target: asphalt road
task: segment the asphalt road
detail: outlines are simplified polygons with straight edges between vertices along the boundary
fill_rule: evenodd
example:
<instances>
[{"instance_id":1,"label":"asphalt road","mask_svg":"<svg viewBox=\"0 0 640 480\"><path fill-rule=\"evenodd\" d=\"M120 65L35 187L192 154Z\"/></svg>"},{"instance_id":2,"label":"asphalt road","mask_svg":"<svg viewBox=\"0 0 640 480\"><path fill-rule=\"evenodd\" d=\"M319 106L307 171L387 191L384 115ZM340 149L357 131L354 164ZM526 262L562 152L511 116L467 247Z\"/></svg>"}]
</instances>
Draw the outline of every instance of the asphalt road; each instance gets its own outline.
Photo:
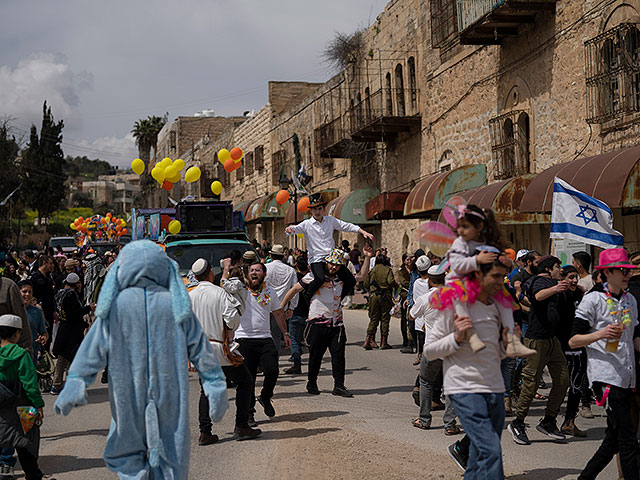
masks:
<instances>
[{"instance_id":1,"label":"asphalt road","mask_svg":"<svg viewBox=\"0 0 640 480\"><path fill-rule=\"evenodd\" d=\"M191 387L190 406L192 413L192 442L190 479L227 478L277 478L283 480L305 478L386 478L460 479L462 472L446 454L446 447L458 437L446 437L442 431L441 412L435 412L433 429L426 431L411 427L410 420L418 414L410 394L417 371L411 363L415 356L398 353L398 349L365 351L361 347L367 322L366 311L350 310L345 315L348 333L346 386L355 394L354 399L331 396L330 360L327 353L319 381L321 396L309 396L305 390L306 377L281 375L274 399L276 416L270 421L259 408L256 418L264 432L260 439L241 442L233 440L234 403L221 423L213 427L222 440L216 444L200 448L197 444L197 413L198 383L195 374L190 374ZM46 394L45 423L42 430L40 466L42 470L58 479L98 480L117 478L105 468L102 456L110 421L107 386L97 383L89 389L89 405L76 409L67 417L54 415L52 409L54 398ZM533 429L543 414L543 402L536 401L531 410L529 435L533 443L529 446L516 446L505 429L502 442L506 478L522 480L551 480L576 478L603 438L605 419L601 415L590 421L579 417L577 424L589 433L587 439L570 439L564 444L554 443ZM599 478L608 479L617 478L616 466L611 464ZM391 335L393 345L400 339L398 320L394 318ZM289 366L288 355L282 354L281 370ZM602 409L594 407L596 413L602 414Z\"/></svg>"}]
</instances>

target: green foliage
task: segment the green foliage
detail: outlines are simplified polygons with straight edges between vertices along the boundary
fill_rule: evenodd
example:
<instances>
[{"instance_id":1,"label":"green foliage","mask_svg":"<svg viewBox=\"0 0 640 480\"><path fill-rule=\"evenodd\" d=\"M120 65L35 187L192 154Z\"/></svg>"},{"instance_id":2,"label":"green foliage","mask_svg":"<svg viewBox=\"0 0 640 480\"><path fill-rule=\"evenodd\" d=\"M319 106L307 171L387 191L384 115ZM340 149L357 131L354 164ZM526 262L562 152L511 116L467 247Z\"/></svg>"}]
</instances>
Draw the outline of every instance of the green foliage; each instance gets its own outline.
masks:
<instances>
[{"instance_id":1,"label":"green foliage","mask_svg":"<svg viewBox=\"0 0 640 480\"><path fill-rule=\"evenodd\" d=\"M18 187L20 183L19 173L17 165L17 161L19 150L18 144L14 137L9 133L10 127L8 118L0 122L0 172L3 172L0 176L0 202ZM16 192L6 206L0 208L0 237L6 237L9 233L9 216L20 212L21 206L19 199L20 192Z\"/></svg>"},{"instance_id":2,"label":"green foliage","mask_svg":"<svg viewBox=\"0 0 640 480\"><path fill-rule=\"evenodd\" d=\"M93 207L93 201L89 195L85 192L77 191L73 193L71 202L73 207Z\"/></svg>"},{"instance_id":3,"label":"green foliage","mask_svg":"<svg viewBox=\"0 0 640 480\"><path fill-rule=\"evenodd\" d=\"M23 188L22 192L24 200L29 207L37 211L40 217L46 217L61 206L65 195L65 184L66 176L64 172L64 158L61 146L62 137L63 121L55 122L50 108L45 101L43 107L43 119L39 136L35 125L31 126L30 139L27 147L23 152L21 161L22 179Z\"/></svg>"},{"instance_id":4,"label":"green foliage","mask_svg":"<svg viewBox=\"0 0 640 480\"><path fill-rule=\"evenodd\" d=\"M78 156L74 157L68 156L65 159L64 170L66 174L71 177L84 177L90 179L96 179L101 175L108 175L114 173L114 169L108 162L97 159L90 159L85 156Z\"/></svg>"}]
</instances>

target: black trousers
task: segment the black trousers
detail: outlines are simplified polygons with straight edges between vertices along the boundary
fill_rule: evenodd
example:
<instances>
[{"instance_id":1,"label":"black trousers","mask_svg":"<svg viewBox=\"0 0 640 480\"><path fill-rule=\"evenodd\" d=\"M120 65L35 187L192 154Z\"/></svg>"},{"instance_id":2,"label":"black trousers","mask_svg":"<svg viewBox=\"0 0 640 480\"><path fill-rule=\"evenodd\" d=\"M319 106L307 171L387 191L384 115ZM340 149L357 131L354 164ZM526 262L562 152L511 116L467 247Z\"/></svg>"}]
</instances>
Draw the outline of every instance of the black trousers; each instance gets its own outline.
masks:
<instances>
[{"instance_id":1,"label":"black trousers","mask_svg":"<svg viewBox=\"0 0 640 480\"><path fill-rule=\"evenodd\" d=\"M326 264L323 262L310 263L310 269L314 277L314 279L307 288L305 294L310 301L313 295L325 282ZM338 271L337 276L339 280L343 282L342 298L354 294L354 289L356 282L355 278L347 268L343 265Z\"/></svg>"},{"instance_id":2,"label":"black trousers","mask_svg":"<svg viewBox=\"0 0 640 480\"><path fill-rule=\"evenodd\" d=\"M271 399L273 396L279 373L278 354L276 347L272 338L241 338L236 340L240 344L239 349L244 358L244 362L253 380L253 385L251 389L250 402L250 413L255 412L255 383L258 367L262 370L264 377L261 393L262 398Z\"/></svg>"},{"instance_id":3,"label":"black trousers","mask_svg":"<svg viewBox=\"0 0 640 480\"><path fill-rule=\"evenodd\" d=\"M603 442L579 476L579 480L588 480L595 479L614 457L616 453L620 453L621 469L625 480L639 480L638 463L638 444L631 416L631 408L634 392L630 389L624 389L611 385L607 403L607 425ZM604 384L594 382L594 391L597 397L601 397L604 389Z\"/></svg>"},{"instance_id":4,"label":"black trousers","mask_svg":"<svg viewBox=\"0 0 640 480\"><path fill-rule=\"evenodd\" d=\"M244 363L238 366L223 366L222 369L227 379L230 380L236 384L236 396L235 400L236 406L236 413L235 426L240 427L247 427L250 410L250 404L252 391L254 384L253 379ZM212 423L209 414L209 401L204 392L200 382L199 417L199 428L201 433L211 433Z\"/></svg>"},{"instance_id":5,"label":"black trousers","mask_svg":"<svg viewBox=\"0 0 640 480\"><path fill-rule=\"evenodd\" d=\"M43 472L39 469L38 465L38 461L37 457L33 456L26 448L16 448L16 452L21 465L25 475L25 480L41 480L43 477Z\"/></svg>"},{"instance_id":6,"label":"black trousers","mask_svg":"<svg viewBox=\"0 0 640 480\"><path fill-rule=\"evenodd\" d=\"M307 326L306 341L309 346L308 379L309 383L316 384L324 354L328 348L331 356L332 370L332 375L334 379L334 387L344 387L344 383L346 363L345 355L346 339L346 333L344 327L321 326L309 323Z\"/></svg>"},{"instance_id":7,"label":"black trousers","mask_svg":"<svg viewBox=\"0 0 640 480\"><path fill-rule=\"evenodd\" d=\"M583 383L587 373L587 359L586 352L565 352L565 356L567 360L570 383L567 396L567 401L565 413L565 421L577 418L580 402L583 392Z\"/></svg>"}]
</instances>

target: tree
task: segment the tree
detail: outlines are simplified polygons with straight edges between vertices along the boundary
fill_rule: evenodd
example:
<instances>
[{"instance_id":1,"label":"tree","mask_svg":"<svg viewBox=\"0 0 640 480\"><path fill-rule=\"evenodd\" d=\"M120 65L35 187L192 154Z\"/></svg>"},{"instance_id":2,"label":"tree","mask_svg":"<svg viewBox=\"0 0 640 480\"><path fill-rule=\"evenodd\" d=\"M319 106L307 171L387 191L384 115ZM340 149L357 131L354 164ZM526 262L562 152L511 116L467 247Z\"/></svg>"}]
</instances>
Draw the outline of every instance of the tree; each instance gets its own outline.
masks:
<instances>
[{"instance_id":1,"label":"tree","mask_svg":"<svg viewBox=\"0 0 640 480\"><path fill-rule=\"evenodd\" d=\"M114 173L114 167L107 162L97 159L93 160L88 158L85 156L78 156L74 157L68 156L65 158L64 173L71 177L84 177L92 179L96 179L101 175L109 175Z\"/></svg>"},{"instance_id":2,"label":"tree","mask_svg":"<svg viewBox=\"0 0 640 480\"><path fill-rule=\"evenodd\" d=\"M30 138L26 148L22 153L21 166L21 173L23 188L23 197L27 205L37 212L39 218L47 217L61 206L65 196L65 186L66 176L64 172L64 156L61 146L64 121L55 122L50 108L45 101L43 107L43 118L39 137L35 124L31 126Z\"/></svg>"},{"instance_id":3,"label":"tree","mask_svg":"<svg viewBox=\"0 0 640 480\"><path fill-rule=\"evenodd\" d=\"M141 177L141 184L145 198L150 193L154 185L154 181L149 173L149 167L151 159L151 149L153 148L155 161L157 154L157 143L158 135L167 121L167 115L163 117L153 116L149 116L145 119L135 121L133 130L131 131L136 141L139 153L139 158L142 159L145 165L145 171Z\"/></svg>"},{"instance_id":4,"label":"tree","mask_svg":"<svg viewBox=\"0 0 640 480\"><path fill-rule=\"evenodd\" d=\"M0 121L0 171L3 172L0 176L0 203L20 185L20 180L17 165L19 146L14 136L10 134L10 119L6 118ZM7 204L2 208L0 218L0 234L3 238L11 229L10 221L13 213L15 215L15 204L19 197L19 193L13 195Z\"/></svg>"}]
</instances>

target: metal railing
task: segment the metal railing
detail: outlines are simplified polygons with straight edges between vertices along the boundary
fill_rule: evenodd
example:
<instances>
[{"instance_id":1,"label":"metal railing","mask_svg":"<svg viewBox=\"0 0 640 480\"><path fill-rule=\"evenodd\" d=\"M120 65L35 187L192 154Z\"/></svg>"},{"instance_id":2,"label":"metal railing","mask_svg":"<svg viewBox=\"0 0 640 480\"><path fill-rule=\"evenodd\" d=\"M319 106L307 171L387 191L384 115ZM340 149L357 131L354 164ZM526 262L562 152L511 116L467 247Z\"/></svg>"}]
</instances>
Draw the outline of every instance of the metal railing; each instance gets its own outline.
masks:
<instances>
[{"instance_id":1,"label":"metal railing","mask_svg":"<svg viewBox=\"0 0 640 480\"><path fill-rule=\"evenodd\" d=\"M463 31L478 21L482 17L496 8L503 6L505 4L505 0L457 0L458 29L461 33Z\"/></svg>"},{"instance_id":2,"label":"metal railing","mask_svg":"<svg viewBox=\"0 0 640 480\"><path fill-rule=\"evenodd\" d=\"M326 124L322 125L316 129L316 139L318 151L323 151L343 140L350 139L350 137L344 125L346 116L341 116Z\"/></svg>"},{"instance_id":3,"label":"metal railing","mask_svg":"<svg viewBox=\"0 0 640 480\"><path fill-rule=\"evenodd\" d=\"M349 132L352 134L370 125L376 121L384 117L402 117L413 116L419 114L419 89L413 89L382 88L371 94L350 109L348 119Z\"/></svg>"},{"instance_id":4,"label":"metal railing","mask_svg":"<svg viewBox=\"0 0 640 480\"><path fill-rule=\"evenodd\" d=\"M505 179L524 174L530 173L530 122L528 114L521 110L516 110L489 120L492 144L492 154L494 166L493 175L495 179Z\"/></svg>"}]
</instances>

